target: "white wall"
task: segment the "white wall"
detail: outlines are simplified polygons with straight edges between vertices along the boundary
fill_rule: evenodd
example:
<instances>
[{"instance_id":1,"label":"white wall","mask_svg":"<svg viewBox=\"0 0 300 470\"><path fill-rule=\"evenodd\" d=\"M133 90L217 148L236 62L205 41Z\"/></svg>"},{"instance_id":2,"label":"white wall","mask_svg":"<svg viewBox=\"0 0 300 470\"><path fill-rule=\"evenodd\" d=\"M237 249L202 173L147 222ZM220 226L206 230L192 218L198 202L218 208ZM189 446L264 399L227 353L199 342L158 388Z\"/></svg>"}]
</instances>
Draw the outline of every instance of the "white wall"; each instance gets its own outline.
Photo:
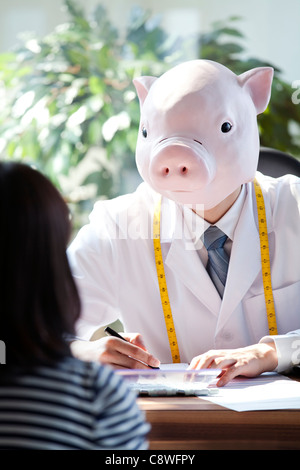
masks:
<instances>
[{"instance_id":1,"label":"white wall","mask_svg":"<svg viewBox=\"0 0 300 470\"><path fill-rule=\"evenodd\" d=\"M26 31L34 31L41 37L50 32L59 24L65 20L66 16L61 8L62 0L0 0L0 52L6 51L14 46L18 41L17 37L19 33Z\"/></svg>"},{"instance_id":2,"label":"white wall","mask_svg":"<svg viewBox=\"0 0 300 470\"><path fill-rule=\"evenodd\" d=\"M236 24L243 32L247 38L245 44L248 56L254 56L270 62L282 69L286 80L292 81L300 79L300 0L253 0L249 1L235 0L131 0L78 0L79 4L85 8L87 12L99 3L106 7L113 22L120 28L125 27L128 19L130 8L135 5L140 5L162 15L162 24L171 31L183 34L199 29L206 32L213 21L226 19L231 16L240 16L244 19ZM0 53L15 45L18 32L29 30L35 31L41 36L51 31L55 26L65 20L66 16L62 9L62 0L0 0Z\"/></svg>"},{"instance_id":3,"label":"white wall","mask_svg":"<svg viewBox=\"0 0 300 470\"><path fill-rule=\"evenodd\" d=\"M300 0L186 0L102 0L101 4L106 7L111 17L118 26L122 27L129 14L130 8L134 5L138 5L144 8L148 8L157 14L162 15L162 24L167 25L171 24L170 15L177 9L177 32L181 34L195 29L197 23L200 30L205 31L209 30L211 24L216 21L225 20L232 16L239 16L243 20L236 23L236 27L242 31L246 38L243 43L247 50L247 56L255 57L274 64L283 71L283 76L291 82L300 78ZM81 0L87 9L91 8L100 0ZM175 26L174 15L171 23Z\"/></svg>"}]
</instances>

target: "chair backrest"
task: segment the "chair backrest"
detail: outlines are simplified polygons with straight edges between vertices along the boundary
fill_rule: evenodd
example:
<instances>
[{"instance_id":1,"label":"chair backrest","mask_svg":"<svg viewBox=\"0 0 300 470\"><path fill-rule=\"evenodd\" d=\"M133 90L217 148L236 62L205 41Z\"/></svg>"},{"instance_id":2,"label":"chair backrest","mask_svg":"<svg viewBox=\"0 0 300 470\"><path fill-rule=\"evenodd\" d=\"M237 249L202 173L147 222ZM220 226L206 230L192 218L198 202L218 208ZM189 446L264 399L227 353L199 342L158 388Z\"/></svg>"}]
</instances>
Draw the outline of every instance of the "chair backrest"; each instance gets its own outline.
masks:
<instances>
[{"instance_id":1,"label":"chair backrest","mask_svg":"<svg viewBox=\"0 0 300 470\"><path fill-rule=\"evenodd\" d=\"M281 151L270 148L265 147L261 147L259 157L258 167L258 171L266 175L273 177L278 177L282 176L286 174L292 174L300 177L300 161L294 157Z\"/></svg>"}]
</instances>

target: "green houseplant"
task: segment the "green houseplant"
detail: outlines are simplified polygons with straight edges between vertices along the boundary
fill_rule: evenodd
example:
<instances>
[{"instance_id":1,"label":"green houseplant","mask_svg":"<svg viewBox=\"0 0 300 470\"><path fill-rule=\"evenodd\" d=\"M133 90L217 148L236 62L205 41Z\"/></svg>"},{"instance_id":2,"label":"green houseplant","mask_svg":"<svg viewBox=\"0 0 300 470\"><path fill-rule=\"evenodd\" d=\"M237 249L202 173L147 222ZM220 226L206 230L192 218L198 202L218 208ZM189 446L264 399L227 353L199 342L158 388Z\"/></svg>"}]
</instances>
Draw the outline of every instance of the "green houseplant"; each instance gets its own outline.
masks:
<instances>
[{"instance_id":1,"label":"green houseplant","mask_svg":"<svg viewBox=\"0 0 300 470\"><path fill-rule=\"evenodd\" d=\"M190 41L199 45L199 57L215 60L227 66L237 73L256 66L265 65L256 59L242 59L244 37L235 26L237 18L230 19L224 24L215 24L209 32L184 40L180 38L172 42L160 25L159 17L153 17L150 12L137 8L132 10L125 36L121 34L109 19L104 8L99 4L88 19L74 0L63 0L69 15L69 21L59 26L47 36L39 40L35 35L23 34L22 41L13 52L0 55L0 92L3 104L0 119L0 151L3 159L23 159L32 163L49 176L59 188L72 207L75 215L75 228L82 225L96 198L103 197L110 198L130 189L127 183L132 175L136 175L134 157L139 117L139 106L132 83L132 77L139 75L159 75L175 63L184 59L184 51ZM275 147L299 155L299 149L291 132L291 124L300 125L300 107L293 104L291 98L293 89L281 79L280 71L275 67L272 101L268 109L259 120L262 145Z\"/></svg>"},{"instance_id":2,"label":"green houseplant","mask_svg":"<svg viewBox=\"0 0 300 470\"><path fill-rule=\"evenodd\" d=\"M110 22L104 9L100 4L88 20L74 0L64 0L71 21L59 26L49 35L39 40L33 34L23 34L21 44L17 46L14 52L0 55L0 80L4 102L0 119L0 149L3 159L24 159L34 164L49 176L59 188L76 211L79 225L79 215L89 211L95 198L101 196L112 197L126 189L124 182L134 165L134 152L139 115L139 107L131 84L133 76L143 73L162 73L167 67L165 59L172 56L172 47L167 44L167 37L157 22L150 22L150 14L139 9L133 10L125 39L121 39L117 30Z\"/></svg>"}]
</instances>

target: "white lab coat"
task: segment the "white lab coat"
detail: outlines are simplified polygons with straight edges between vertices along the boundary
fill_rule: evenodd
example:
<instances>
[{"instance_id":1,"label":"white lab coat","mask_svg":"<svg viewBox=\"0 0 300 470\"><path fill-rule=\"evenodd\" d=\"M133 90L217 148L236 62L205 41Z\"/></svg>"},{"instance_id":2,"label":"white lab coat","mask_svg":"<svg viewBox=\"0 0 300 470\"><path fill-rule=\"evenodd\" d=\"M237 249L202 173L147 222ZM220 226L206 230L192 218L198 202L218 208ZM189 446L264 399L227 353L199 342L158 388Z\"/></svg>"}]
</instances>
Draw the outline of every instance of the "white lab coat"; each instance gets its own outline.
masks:
<instances>
[{"instance_id":1,"label":"white lab coat","mask_svg":"<svg viewBox=\"0 0 300 470\"><path fill-rule=\"evenodd\" d=\"M120 319L124 326L125 331L141 333L149 351L163 362L172 362L160 297L153 251L152 224L154 205L157 196L146 183L142 183L135 192L112 200L97 202L90 217L90 223L81 229L68 250L70 262L81 293L83 304L82 317L78 324L78 334L89 338L96 328ZM256 202L253 184L245 184L245 200L235 229L224 296L221 300L196 250L191 248L191 241L184 224L182 207L169 200L163 199L161 218L161 241L168 289L179 349L182 362L190 362L192 358L211 349L236 348L268 340L268 328L262 279ZM257 173L257 178L263 190L268 227L273 291L277 319L278 335L275 342L279 353L279 371L287 369L293 363L300 361L300 179L292 176L275 179Z\"/></svg>"}]
</instances>

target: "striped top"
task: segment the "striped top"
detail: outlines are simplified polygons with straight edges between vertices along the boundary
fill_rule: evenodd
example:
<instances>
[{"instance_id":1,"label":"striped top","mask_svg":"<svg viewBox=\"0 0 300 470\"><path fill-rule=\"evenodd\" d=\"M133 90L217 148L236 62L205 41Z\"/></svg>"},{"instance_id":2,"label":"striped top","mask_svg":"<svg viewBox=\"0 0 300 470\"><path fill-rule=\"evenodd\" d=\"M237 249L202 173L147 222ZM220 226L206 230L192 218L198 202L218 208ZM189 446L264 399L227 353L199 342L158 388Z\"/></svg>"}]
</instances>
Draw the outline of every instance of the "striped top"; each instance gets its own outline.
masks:
<instances>
[{"instance_id":1,"label":"striped top","mask_svg":"<svg viewBox=\"0 0 300 470\"><path fill-rule=\"evenodd\" d=\"M142 450L148 448L146 437L150 427L144 420L144 416L136 403L136 397L128 388L123 379L116 374L108 367L94 363L84 362L70 356L61 362L55 367L45 366L33 368L30 372L19 372L14 376L5 376L0 373L0 449L51 449L55 450L74 449L86 450L107 449Z\"/></svg>"}]
</instances>

